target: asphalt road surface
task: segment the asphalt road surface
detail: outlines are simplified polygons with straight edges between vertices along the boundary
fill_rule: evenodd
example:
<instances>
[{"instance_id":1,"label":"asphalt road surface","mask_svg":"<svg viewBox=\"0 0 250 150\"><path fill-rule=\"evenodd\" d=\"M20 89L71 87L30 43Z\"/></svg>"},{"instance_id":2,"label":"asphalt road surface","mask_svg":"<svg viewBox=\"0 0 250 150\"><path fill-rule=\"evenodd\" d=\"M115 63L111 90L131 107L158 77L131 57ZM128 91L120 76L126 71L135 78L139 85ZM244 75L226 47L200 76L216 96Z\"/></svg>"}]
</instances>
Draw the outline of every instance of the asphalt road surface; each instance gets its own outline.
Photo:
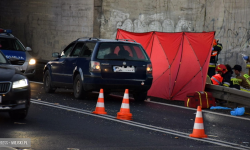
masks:
<instances>
[{"instance_id":1,"label":"asphalt road surface","mask_svg":"<svg viewBox=\"0 0 250 150\"><path fill-rule=\"evenodd\" d=\"M108 115L96 115L91 113L95 110L98 93L90 93L85 99L79 100L75 99L71 90L57 89L56 93L50 94L45 93L43 89L43 85L38 83L31 83L32 91L32 98L29 113L25 120L14 120L10 119L7 113L0 113L0 138L31 138L31 147L25 149L40 150L57 150L108 149L114 150L119 149L165 149L209 149L213 150L232 149L250 149L250 119L248 116L238 117L232 116L226 112L206 110L202 110L205 132L209 137L202 139L188 137L193 131L196 109L188 108L181 106L151 101L137 102L130 98L130 110L133 115L133 121L124 121L116 119L117 114L120 110L122 101L122 97L112 95L105 98L105 109ZM1 148L0 149L24 149L25 148Z\"/></svg>"}]
</instances>

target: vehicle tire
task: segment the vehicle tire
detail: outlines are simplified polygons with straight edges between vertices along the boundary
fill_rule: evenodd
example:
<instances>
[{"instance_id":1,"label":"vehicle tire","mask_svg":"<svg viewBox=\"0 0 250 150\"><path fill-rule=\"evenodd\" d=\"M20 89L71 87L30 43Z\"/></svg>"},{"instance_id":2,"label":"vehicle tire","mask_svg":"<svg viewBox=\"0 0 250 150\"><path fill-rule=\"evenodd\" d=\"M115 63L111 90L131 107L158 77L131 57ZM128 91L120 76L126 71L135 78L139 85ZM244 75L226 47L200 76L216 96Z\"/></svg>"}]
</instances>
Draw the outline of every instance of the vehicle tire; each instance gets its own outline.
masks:
<instances>
[{"instance_id":1,"label":"vehicle tire","mask_svg":"<svg viewBox=\"0 0 250 150\"><path fill-rule=\"evenodd\" d=\"M80 74L79 74L75 77L74 82L73 88L74 90L74 94L75 98L79 99L84 98L84 97L86 93L83 88L83 86Z\"/></svg>"},{"instance_id":2,"label":"vehicle tire","mask_svg":"<svg viewBox=\"0 0 250 150\"><path fill-rule=\"evenodd\" d=\"M25 119L28 113L28 108L25 109L15 110L9 112L9 116L13 119Z\"/></svg>"},{"instance_id":3,"label":"vehicle tire","mask_svg":"<svg viewBox=\"0 0 250 150\"><path fill-rule=\"evenodd\" d=\"M144 102L142 101L146 100L147 96L147 92L136 92L134 93L133 94L134 100L138 102Z\"/></svg>"},{"instance_id":4,"label":"vehicle tire","mask_svg":"<svg viewBox=\"0 0 250 150\"><path fill-rule=\"evenodd\" d=\"M49 71L50 70L46 70L46 73L45 71L43 82L44 80L44 88L46 93L54 93L56 89L57 88L53 88L51 85L51 77Z\"/></svg>"}]
</instances>

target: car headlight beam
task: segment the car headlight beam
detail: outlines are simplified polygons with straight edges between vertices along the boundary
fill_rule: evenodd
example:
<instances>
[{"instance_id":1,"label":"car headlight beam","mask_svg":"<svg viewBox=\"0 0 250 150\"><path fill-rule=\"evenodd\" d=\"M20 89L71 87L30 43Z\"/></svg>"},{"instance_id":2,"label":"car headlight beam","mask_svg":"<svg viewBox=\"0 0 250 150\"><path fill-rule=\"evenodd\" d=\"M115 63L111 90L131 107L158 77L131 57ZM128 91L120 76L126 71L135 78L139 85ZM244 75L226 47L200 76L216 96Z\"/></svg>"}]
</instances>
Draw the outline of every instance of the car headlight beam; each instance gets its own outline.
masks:
<instances>
[{"instance_id":1,"label":"car headlight beam","mask_svg":"<svg viewBox=\"0 0 250 150\"><path fill-rule=\"evenodd\" d=\"M27 79L23 79L21 80L20 80L13 82L12 88L19 88L23 87L28 86L28 80Z\"/></svg>"},{"instance_id":2,"label":"car headlight beam","mask_svg":"<svg viewBox=\"0 0 250 150\"><path fill-rule=\"evenodd\" d=\"M36 64L36 60L34 59L30 59L29 64L32 65Z\"/></svg>"}]
</instances>

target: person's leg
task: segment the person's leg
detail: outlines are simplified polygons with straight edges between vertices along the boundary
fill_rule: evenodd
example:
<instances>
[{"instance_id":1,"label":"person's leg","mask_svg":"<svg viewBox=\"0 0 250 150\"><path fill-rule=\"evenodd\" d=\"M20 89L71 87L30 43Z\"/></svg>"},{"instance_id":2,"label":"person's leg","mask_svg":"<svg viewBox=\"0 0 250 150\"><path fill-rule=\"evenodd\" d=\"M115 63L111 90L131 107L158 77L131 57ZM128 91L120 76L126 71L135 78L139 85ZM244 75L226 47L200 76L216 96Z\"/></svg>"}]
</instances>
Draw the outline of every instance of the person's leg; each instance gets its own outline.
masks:
<instances>
[{"instance_id":1,"label":"person's leg","mask_svg":"<svg viewBox=\"0 0 250 150\"><path fill-rule=\"evenodd\" d=\"M215 75L215 67L209 67L208 72L208 76L209 74L210 78L214 75Z\"/></svg>"}]
</instances>

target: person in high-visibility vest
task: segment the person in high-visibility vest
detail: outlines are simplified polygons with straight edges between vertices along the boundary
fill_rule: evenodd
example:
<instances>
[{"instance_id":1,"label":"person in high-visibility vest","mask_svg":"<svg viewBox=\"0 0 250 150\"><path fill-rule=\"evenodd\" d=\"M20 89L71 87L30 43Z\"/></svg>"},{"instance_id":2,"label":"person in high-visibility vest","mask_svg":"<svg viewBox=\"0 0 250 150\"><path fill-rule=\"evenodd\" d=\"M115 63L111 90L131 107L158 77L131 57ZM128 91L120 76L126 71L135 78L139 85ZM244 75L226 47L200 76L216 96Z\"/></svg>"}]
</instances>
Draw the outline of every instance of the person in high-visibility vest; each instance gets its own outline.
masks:
<instances>
[{"instance_id":1,"label":"person in high-visibility vest","mask_svg":"<svg viewBox=\"0 0 250 150\"><path fill-rule=\"evenodd\" d=\"M243 74L242 71L242 67L240 65L236 65L231 69L233 69L236 75L236 79L237 78L240 85L240 90L248 92L250 92L250 76L247 74Z\"/></svg>"},{"instance_id":2,"label":"person in high-visibility vest","mask_svg":"<svg viewBox=\"0 0 250 150\"><path fill-rule=\"evenodd\" d=\"M225 65L219 64L221 65L216 66L215 71L218 73L216 74L215 75L211 77L211 80L214 85L223 85L223 73L224 75L227 71L227 69Z\"/></svg>"},{"instance_id":3,"label":"person in high-visibility vest","mask_svg":"<svg viewBox=\"0 0 250 150\"><path fill-rule=\"evenodd\" d=\"M220 52L223 48L222 44L217 42L220 41L215 39L213 41L213 46L211 55L210 60L208 74L211 78L214 74L215 76L215 68L218 60L218 56Z\"/></svg>"}]
</instances>

